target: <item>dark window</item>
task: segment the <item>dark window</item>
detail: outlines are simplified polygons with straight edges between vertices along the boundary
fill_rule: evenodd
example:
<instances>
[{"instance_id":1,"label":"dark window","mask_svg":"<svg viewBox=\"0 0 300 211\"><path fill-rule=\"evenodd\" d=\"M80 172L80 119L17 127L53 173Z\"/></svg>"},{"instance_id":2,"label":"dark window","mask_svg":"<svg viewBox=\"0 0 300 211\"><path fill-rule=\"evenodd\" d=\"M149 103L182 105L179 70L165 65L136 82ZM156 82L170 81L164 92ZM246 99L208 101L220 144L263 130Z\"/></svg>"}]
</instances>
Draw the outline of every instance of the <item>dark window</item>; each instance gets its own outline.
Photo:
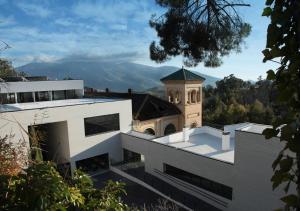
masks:
<instances>
[{"instance_id":1,"label":"dark window","mask_svg":"<svg viewBox=\"0 0 300 211\"><path fill-rule=\"evenodd\" d=\"M32 92L20 92L22 93L17 93L18 102L21 103L29 102L33 102L33 96Z\"/></svg>"},{"instance_id":2,"label":"dark window","mask_svg":"<svg viewBox=\"0 0 300 211\"><path fill-rule=\"evenodd\" d=\"M176 127L172 124L168 124L165 129L164 131L164 135L168 135L176 132Z\"/></svg>"},{"instance_id":3,"label":"dark window","mask_svg":"<svg viewBox=\"0 0 300 211\"><path fill-rule=\"evenodd\" d=\"M66 90L66 98L69 99L75 99L80 97L77 95L75 90Z\"/></svg>"},{"instance_id":4,"label":"dark window","mask_svg":"<svg viewBox=\"0 0 300 211\"><path fill-rule=\"evenodd\" d=\"M143 132L150 135L155 135L155 131L151 128L148 128Z\"/></svg>"},{"instance_id":5,"label":"dark window","mask_svg":"<svg viewBox=\"0 0 300 211\"><path fill-rule=\"evenodd\" d=\"M66 91L64 90L60 90L56 91L52 91L52 96L53 100L61 100L66 99Z\"/></svg>"},{"instance_id":6,"label":"dark window","mask_svg":"<svg viewBox=\"0 0 300 211\"><path fill-rule=\"evenodd\" d=\"M43 91L39 92L35 92L35 100L38 101L48 101L50 100L49 93L48 91Z\"/></svg>"},{"instance_id":7,"label":"dark window","mask_svg":"<svg viewBox=\"0 0 300 211\"><path fill-rule=\"evenodd\" d=\"M119 114L113 114L109 115L99 116L87 118L84 119L85 129L85 135L87 136L102 133L111 131L115 131L120 129L119 122Z\"/></svg>"},{"instance_id":8,"label":"dark window","mask_svg":"<svg viewBox=\"0 0 300 211\"><path fill-rule=\"evenodd\" d=\"M15 94L13 93L8 93L7 96L7 102L8 104L12 103L16 103L15 98Z\"/></svg>"},{"instance_id":9,"label":"dark window","mask_svg":"<svg viewBox=\"0 0 300 211\"><path fill-rule=\"evenodd\" d=\"M125 163L136 162L142 161L141 160L141 154L137 153L134 152L126 149L123 149L123 158Z\"/></svg>"},{"instance_id":10,"label":"dark window","mask_svg":"<svg viewBox=\"0 0 300 211\"><path fill-rule=\"evenodd\" d=\"M169 165L165 164L164 165L165 167L164 172L174 177L206 190L226 198L228 199L232 199L232 188L228 186L218 183L213 181L194 174L185 171Z\"/></svg>"}]
</instances>

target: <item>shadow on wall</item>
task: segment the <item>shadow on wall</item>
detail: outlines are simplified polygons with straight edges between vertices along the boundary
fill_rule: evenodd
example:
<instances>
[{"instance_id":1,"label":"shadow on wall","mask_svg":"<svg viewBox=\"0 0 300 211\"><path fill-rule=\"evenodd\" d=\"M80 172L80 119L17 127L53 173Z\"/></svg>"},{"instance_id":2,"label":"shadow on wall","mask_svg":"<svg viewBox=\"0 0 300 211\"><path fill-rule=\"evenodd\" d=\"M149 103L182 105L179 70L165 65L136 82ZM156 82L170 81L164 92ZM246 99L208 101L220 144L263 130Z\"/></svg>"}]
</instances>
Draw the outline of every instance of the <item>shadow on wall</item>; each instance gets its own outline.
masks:
<instances>
[{"instance_id":1,"label":"shadow on wall","mask_svg":"<svg viewBox=\"0 0 300 211\"><path fill-rule=\"evenodd\" d=\"M93 145L92 146L87 149L80 152L75 155L70 157L71 162L75 164L81 161L88 159L90 159L91 162L95 161L96 164L97 162L97 156L99 159L99 164L102 163L99 167L103 164L103 161L111 163L116 163L122 161L123 157L122 150L122 146L120 133L117 134L112 136L98 143L97 144L94 140L89 143L89 140L84 140L82 141L82 145L91 145ZM107 156L102 156L104 157L100 158L100 155L104 155L107 154ZM102 162L100 160L103 158ZM71 149L72 151L72 147L71 145ZM92 167L95 168L95 166Z\"/></svg>"}]
</instances>

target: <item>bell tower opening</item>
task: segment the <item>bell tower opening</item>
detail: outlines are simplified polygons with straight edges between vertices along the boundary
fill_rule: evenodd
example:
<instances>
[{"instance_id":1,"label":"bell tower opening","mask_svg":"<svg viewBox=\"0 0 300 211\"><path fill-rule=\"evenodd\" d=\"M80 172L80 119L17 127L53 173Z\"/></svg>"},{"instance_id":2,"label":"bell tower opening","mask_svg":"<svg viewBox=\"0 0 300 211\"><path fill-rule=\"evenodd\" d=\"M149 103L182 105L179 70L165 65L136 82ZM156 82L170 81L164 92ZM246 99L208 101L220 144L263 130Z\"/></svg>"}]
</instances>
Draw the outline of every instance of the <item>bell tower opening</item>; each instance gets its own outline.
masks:
<instances>
[{"instance_id":1,"label":"bell tower opening","mask_svg":"<svg viewBox=\"0 0 300 211\"><path fill-rule=\"evenodd\" d=\"M185 127L202 127L202 86L205 79L199 75L183 68L161 79L161 82L164 84L167 101L174 104L181 110L182 114L181 121L179 130Z\"/></svg>"}]
</instances>

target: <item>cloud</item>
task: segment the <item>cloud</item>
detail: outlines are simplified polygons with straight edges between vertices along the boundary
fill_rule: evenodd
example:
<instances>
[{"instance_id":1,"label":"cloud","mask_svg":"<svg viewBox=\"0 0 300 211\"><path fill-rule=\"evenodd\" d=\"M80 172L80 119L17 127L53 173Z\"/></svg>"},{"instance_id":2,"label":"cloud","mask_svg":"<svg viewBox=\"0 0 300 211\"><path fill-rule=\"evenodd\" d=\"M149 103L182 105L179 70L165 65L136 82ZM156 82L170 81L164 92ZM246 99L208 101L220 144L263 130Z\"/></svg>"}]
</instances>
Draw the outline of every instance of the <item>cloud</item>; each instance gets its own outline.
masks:
<instances>
[{"instance_id":1,"label":"cloud","mask_svg":"<svg viewBox=\"0 0 300 211\"><path fill-rule=\"evenodd\" d=\"M94 18L97 22L120 23L126 23L129 19L135 21L144 22L144 21L148 22L149 19L154 10L149 6L147 1L130 0L132 1L109 1L103 2L87 1L79 2L73 6L73 13L82 18Z\"/></svg>"},{"instance_id":2,"label":"cloud","mask_svg":"<svg viewBox=\"0 0 300 211\"><path fill-rule=\"evenodd\" d=\"M125 52L123 53L110 54L102 55L95 55L86 53L72 54L64 57L60 59L56 60L56 62L70 62L72 61L89 62L99 61L104 62L130 62L135 61L142 56L139 52Z\"/></svg>"},{"instance_id":3,"label":"cloud","mask_svg":"<svg viewBox=\"0 0 300 211\"><path fill-rule=\"evenodd\" d=\"M9 26L16 24L16 22L14 16L10 15L8 16L4 16L0 15L0 27L4 27Z\"/></svg>"},{"instance_id":4,"label":"cloud","mask_svg":"<svg viewBox=\"0 0 300 211\"><path fill-rule=\"evenodd\" d=\"M110 29L115 30L121 30L119 31L127 30L127 24L113 24L109 26Z\"/></svg>"},{"instance_id":5,"label":"cloud","mask_svg":"<svg viewBox=\"0 0 300 211\"><path fill-rule=\"evenodd\" d=\"M67 18L59 18L61 19L56 19L54 22L59 25L65 26L69 26L74 25L74 23L71 19Z\"/></svg>"},{"instance_id":6,"label":"cloud","mask_svg":"<svg viewBox=\"0 0 300 211\"><path fill-rule=\"evenodd\" d=\"M51 13L51 11L49 9L36 4L30 3L18 2L16 5L23 11L28 15L33 16L38 16L42 18L44 18L48 17Z\"/></svg>"}]
</instances>

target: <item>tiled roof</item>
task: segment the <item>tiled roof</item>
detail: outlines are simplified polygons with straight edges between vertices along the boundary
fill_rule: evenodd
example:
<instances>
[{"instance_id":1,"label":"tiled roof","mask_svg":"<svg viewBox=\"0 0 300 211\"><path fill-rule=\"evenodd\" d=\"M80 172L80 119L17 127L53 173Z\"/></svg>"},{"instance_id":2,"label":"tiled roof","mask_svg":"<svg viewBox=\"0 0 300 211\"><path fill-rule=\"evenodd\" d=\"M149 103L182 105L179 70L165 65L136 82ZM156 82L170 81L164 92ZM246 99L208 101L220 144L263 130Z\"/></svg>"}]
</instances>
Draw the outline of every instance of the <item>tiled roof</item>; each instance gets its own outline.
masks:
<instances>
[{"instance_id":1,"label":"tiled roof","mask_svg":"<svg viewBox=\"0 0 300 211\"><path fill-rule=\"evenodd\" d=\"M164 77L165 78L160 79L162 82L172 80L178 80L193 81L198 80L203 81L206 79L202 77L201 76L194 73L190 71L183 68L171 74Z\"/></svg>"},{"instance_id":2,"label":"tiled roof","mask_svg":"<svg viewBox=\"0 0 300 211\"><path fill-rule=\"evenodd\" d=\"M92 93L88 94L88 92L86 97L99 97L120 98L131 99L132 101L132 107L133 119L143 121L151 119L158 118L166 116L176 115L181 114L181 112L175 105L157 97L153 96L149 94L127 93L107 92L106 92L95 92L97 93Z\"/></svg>"}]
</instances>

